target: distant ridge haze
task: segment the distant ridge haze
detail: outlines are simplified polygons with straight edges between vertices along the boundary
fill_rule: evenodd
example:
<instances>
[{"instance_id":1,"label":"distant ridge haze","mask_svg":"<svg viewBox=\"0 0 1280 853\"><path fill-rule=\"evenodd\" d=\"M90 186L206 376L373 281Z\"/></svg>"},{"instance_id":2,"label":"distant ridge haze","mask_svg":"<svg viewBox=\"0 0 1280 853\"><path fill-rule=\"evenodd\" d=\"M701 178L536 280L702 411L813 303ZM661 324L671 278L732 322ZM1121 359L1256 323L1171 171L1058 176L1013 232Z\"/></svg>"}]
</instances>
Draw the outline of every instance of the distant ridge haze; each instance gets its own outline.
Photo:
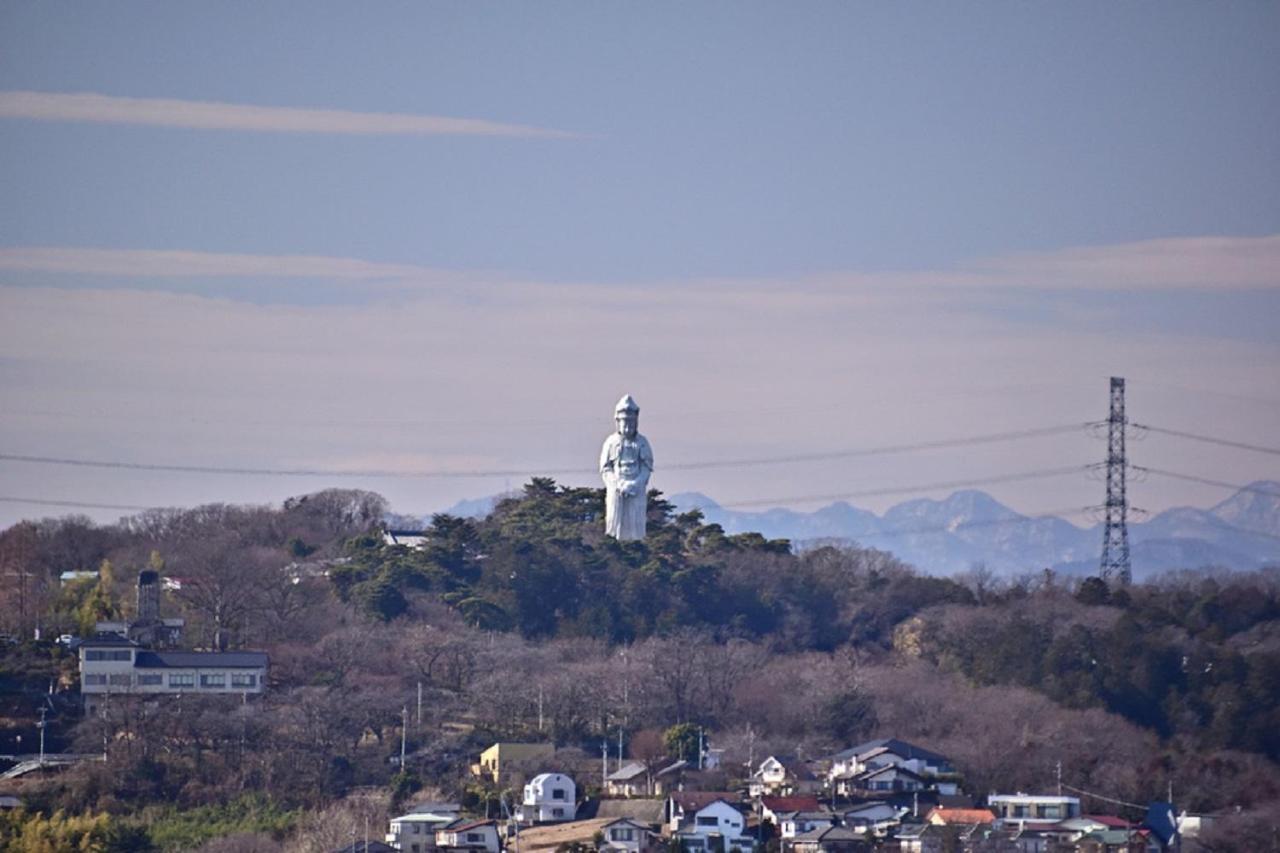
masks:
<instances>
[{"instance_id":1,"label":"distant ridge haze","mask_svg":"<svg viewBox=\"0 0 1280 853\"><path fill-rule=\"evenodd\" d=\"M917 498L891 506L882 516L840 500L809 512L778 508L756 511L726 509L704 493L688 492L668 496L680 511L701 510L707 522L721 525L727 533L757 532L768 538L787 538L800 547L822 541L842 541L886 551L928 573L949 575L981 564L1003 575L1050 569L1069 574L1084 575L1096 572L1102 540L1100 523L1084 529L1053 515L1026 517L981 490L962 490L941 499ZM1133 574L1137 579L1172 569L1213 566L1245 571L1280 563L1280 481L1257 481L1208 509L1189 507L1172 508L1143 521L1129 521ZM451 514L475 517L489 513L497 497L463 501L446 510Z\"/></svg>"}]
</instances>

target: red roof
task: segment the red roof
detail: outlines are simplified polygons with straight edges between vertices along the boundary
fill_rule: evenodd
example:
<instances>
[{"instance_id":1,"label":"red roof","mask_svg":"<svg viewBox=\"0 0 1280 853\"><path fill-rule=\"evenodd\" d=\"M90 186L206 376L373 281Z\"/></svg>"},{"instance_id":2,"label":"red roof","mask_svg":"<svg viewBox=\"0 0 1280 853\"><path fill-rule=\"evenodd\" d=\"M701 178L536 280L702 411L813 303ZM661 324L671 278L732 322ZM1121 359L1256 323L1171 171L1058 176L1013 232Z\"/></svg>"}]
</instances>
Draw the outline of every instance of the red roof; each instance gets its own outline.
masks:
<instances>
[{"instance_id":1,"label":"red roof","mask_svg":"<svg viewBox=\"0 0 1280 853\"><path fill-rule=\"evenodd\" d=\"M1119 817L1107 815L1085 815L1084 818L1090 820L1100 823L1112 828L1118 829L1133 828L1135 823Z\"/></svg>"},{"instance_id":2,"label":"red roof","mask_svg":"<svg viewBox=\"0 0 1280 853\"><path fill-rule=\"evenodd\" d=\"M926 819L931 823L950 824L983 824L995 822L996 815L988 809L968 809L936 807L929 812Z\"/></svg>"},{"instance_id":3,"label":"red roof","mask_svg":"<svg viewBox=\"0 0 1280 853\"><path fill-rule=\"evenodd\" d=\"M763 796L761 800L762 805L773 813L799 811L816 811L820 809L821 803L816 797L808 796Z\"/></svg>"}]
</instances>

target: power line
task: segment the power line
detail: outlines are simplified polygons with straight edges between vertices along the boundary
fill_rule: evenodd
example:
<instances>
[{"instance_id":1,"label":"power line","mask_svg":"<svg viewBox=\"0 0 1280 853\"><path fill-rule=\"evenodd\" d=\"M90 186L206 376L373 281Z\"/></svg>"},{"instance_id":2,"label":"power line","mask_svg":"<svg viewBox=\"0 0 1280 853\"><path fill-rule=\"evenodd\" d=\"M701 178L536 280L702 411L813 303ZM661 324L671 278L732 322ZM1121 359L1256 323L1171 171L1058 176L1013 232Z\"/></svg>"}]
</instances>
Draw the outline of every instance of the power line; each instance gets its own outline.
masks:
<instances>
[{"instance_id":1,"label":"power line","mask_svg":"<svg viewBox=\"0 0 1280 853\"><path fill-rule=\"evenodd\" d=\"M1130 423L1132 427L1150 432L1173 436L1223 446L1275 455L1280 455L1280 448L1257 445L1177 430L1137 423Z\"/></svg>"},{"instance_id":2,"label":"power line","mask_svg":"<svg viewBox=\"0 0 1280 853\"><path fill-rule=\"evenodd\" d=\"M25 463L113 469L225 475L409 479L458 479L544 476L550 474L595 475L596 469L547 467L541 470L521 469L478 469L458 471L414 471L379 469L353 470L310 468L271 468L154 463L52 456L0 453L0 460ZM894 454L925 450L993 443L1073 432L1085 428L1089 424L1073 424L879 447L840 450L772 457L763 457L679 463L662 466L665 471L689 470L829 460L862 456Z\"/></svg>"},{"instance_id":3,"label":"power line","mask_svg":"<svg viewBox=\"0 0 1280 853\"><path fill-rule=\"evenodd\" d=\"M147 511L154 508L134 505L110 504L55 500L8 496L0 496L0 502L54 507L88 509L103 509L127 511Z\"/></svg>"},{"instance_id":4,"label":"power line","mask_svg":"<svg viewBox=\"0 0 1280 853\"><path fill-rule=\"evenodd\" d=\"M1264 489L1251 485L1240 485L1219 480L1144 466L1130 465L1131 469L1140 472L1157 475L1180 480L1256 494L1274 498L1280 498L1280 491Z\"/></svg>"}]
</instances>

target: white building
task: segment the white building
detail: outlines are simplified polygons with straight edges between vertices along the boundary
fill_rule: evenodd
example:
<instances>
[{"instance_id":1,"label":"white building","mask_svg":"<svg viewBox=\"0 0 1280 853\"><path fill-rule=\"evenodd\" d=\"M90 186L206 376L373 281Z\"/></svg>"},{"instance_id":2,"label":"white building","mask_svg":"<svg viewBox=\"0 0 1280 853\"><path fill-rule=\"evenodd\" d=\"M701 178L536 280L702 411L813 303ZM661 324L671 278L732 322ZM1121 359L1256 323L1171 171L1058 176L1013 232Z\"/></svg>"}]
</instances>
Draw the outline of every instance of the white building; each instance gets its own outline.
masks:
<instances>
[{"instance_id":1,"label":"white building","mask_svg":"<svg viewBox=\"0 0 1280 853\"><path fill-rule=\"evenodd\" d=\"M728 851L735 846L748 850L751 842L745 838L745 817L731 802L737 796L723 792L679 792L671 795L668 804L668 828L670 835L678 837L688 850L702 850L711 848L711 839L719 838L723 845L723 850Z\"/></svg>"},{"instance_id":2,"label":"white building","mask_svg":"<svg viewBox=\"0 0 1280 853\"><path fill-rule=\"evenodd\" d=\"M559 773L544 773L534 777L525 785L522 804L516 818L523 822L533 822L572 821L576 815L576 787L574 782L569 776Z\"/></svg>"},{"instance_id":3,"label":"white building","mask_svg":"<svg viewBox=\"0 0 1280 853\"><path fill-rule=\"evenodd\" d=\"M988 797L988 807L996 816L995 826L1034 829L1048 828L1064 820L1081 816L1079 798L1059 795L1030 795L1020 792L1013 795L1001 795L993 794Z\"/></svg>"},{"instance_id":4,"label":"white building","mask_svg":"<svg viewBox=\"0 0 1280 853\"><path fill-rule=\"evenodd\" d=\"M386 843L397 850L401 850L407 853L425 853L436 848L435 832L457 821L460 808L457 804L441 803L423 803L412 808L408 813L391 819L389 831L385 838Z\"/></svg>"},{"instance_id":5,"label":"white building","mask_svg":"<svg viewBox=\"0 0 1280 853\"><path fill-rule=\"evenodd\" d=\"M123 637L115 635L100 635L82 643L79 650L81 690L86 712L93 714L107 695L138 695L169 693L231 694L258 694L264 692L268 658L263 652L188 652L150 651Z\"/></svg>"},{"instance_id":6,"label":"white building","mask_svg":"<svg viewBox=\"0 0 1280 853\"><path fill-rule=\"evenodd\" d=\"M501 853L501 844L495 821L477 820L459 820L448 826L437 830L435 836L436 849L445 850L465 850L480 853Z\"/></svg>"}]
</instances>

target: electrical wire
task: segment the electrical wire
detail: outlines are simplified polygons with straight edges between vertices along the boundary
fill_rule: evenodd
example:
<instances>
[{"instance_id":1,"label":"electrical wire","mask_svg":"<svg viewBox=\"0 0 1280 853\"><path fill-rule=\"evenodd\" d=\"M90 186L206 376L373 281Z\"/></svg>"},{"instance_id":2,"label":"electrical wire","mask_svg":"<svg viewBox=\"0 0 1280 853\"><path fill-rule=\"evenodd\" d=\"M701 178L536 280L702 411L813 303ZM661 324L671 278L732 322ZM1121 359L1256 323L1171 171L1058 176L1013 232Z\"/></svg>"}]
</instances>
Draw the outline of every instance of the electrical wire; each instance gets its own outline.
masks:
<instances>
[{"instance_id":1,"label":"electrical wire","mask_svg":"<svg viewBox=\"0 0 1280 853\"><path fill-rule=\"evenodd\" d=\"M1226 439L1162 427L1131 422L1130 426L1150 432L1233 448L1247 450L1274 455L1280 455L1280 448L1257 445Z\"/></svg>"}]
</instances>

